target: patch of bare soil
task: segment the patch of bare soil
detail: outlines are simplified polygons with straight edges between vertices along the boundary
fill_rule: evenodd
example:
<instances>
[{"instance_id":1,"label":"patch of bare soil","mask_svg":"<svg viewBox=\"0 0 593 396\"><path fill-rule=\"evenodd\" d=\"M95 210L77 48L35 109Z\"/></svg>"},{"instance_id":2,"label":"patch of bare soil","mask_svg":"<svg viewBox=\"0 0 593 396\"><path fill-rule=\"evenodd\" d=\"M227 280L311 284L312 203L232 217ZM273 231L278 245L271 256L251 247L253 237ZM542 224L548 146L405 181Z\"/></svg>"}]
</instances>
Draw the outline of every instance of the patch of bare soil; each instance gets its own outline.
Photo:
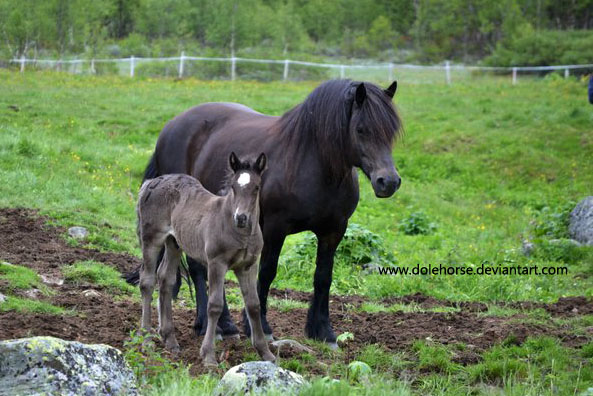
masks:
<instances>
[{"instance_id":1,"label":"patch of bare soil","mask_svg":"<svg viewBox=\"0 0 593 396\"><path fill-rule=\"evenodd\" d=\"M487 310L487 305L477 302L457 303L417 294L408 296L383 299L384 304L416 304L423 308L446 306L458 307L461 312L373 313L356 312L353 308L368 300L360 296L332 296L330 307L331 320L337 333L349 331L354 334L352 356L367 344L378 344L390 351L407 350L414 341L421 339L447 344L464 343L467 347L454 359L463 365L477 362L482 351L504 340L520 344L529 336L548 335L557 337L568 346L580 346L588 341L586 336L572 334L570 329L557 326L525 323L505 317L481 316L476 314ZM136 302L111 296L107 290L90 285L51 285L56 294L46 299L51 303L75 311L74 315L55 316L46 314L27 314L12 312L0 312L0 340L40 335L47 335L89 343L104 343L121 348L132 330L137 328L140 318L140 305ZM64 239L65 229L45 225L48 220L29 209L0 209L0 259L34 269L39 274L62 277L60 267L81 260L95 260L112 266L123 273L134 268L139 264L138 258L125 254L103 253L96 250L68 246ZM182 348L180 359L192 364L194 372L203 372L199 357L199 340L193 333L194 311L187 308L176 307L174 315L179 343ZM277 338L302 339L306 315L306 309L296 309L289 312L270 311L268 317ZM517 303L511 305L523 309L543 308L555 316L573 316L593 313L593 302L583 297L562 298L555 304ZM218 359L226 362L231 366L242 362L246 353L254 353L253 349L242 334L242 340L217 342ZM272 290L272 296L307 302L310 297L308 293L291 290ZM291 357L299 354L289 349L282 351L282 357ZM240 312L233 312L234 320L240 324ZM99 294L87 292L90 287ZM7 286L0 283L0 290ZM322 355L316 357L322 361Z\"/></svg>"}]
</instances>

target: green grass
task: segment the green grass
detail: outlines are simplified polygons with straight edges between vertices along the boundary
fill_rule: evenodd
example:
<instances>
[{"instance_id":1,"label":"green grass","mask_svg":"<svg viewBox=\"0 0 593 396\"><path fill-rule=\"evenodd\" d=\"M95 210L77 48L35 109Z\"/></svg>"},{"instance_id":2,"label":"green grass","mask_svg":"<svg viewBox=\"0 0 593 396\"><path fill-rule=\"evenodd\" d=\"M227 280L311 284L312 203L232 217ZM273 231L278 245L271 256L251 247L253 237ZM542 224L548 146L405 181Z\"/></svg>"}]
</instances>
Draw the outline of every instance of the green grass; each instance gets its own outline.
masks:
<instances>
[{"instance_id":1,"label":"green grass","mask_svg":"<svg viewBox=\"0 0 593 396\"><path fill-rule=\"evenodd\" d=\"M486 302L490 310L478 315L515 316L512 320L542 323L551 319L546 313L501 307L493 302L525 300L552 302L563 296L580 295L593 296L593 247L576 247L565 241L565 218L572 205L590 194L593 183L593 112L586 106L586 82L573 79L522 80L515 87L505 78L465 79L450 86L439 84L408 84L403 75L395 101L404 120L406 134L394 149L393 157L403 180L402 189L390 199L376 199L368 181L361 175L361 200L351 222L360 225L356 230L374 241L377 235L392 265L411 268L418 265L479 267L483 264L495 266L568 266L569 275L547 276L392 276L364 272L359 254L342 252L334 268L332 293L359 294L375 299L419 292L442 299ZM0 97L0 207L36 207L61 226L84 225L89 231L88 244L101 250L122 251L139 255L135 226L135 200L141 177L162 126L171 118L195 104L210 101L239 101L261 112L279 115L303 100L318 83L264 83L80 76L55 73L16 73L0 70L2 93ZM581 350L566 347L551 339L534 339L521 346L499 345L484 353L482 362L464 367L454 362L455 348L421 340L406 354L385 352L378 347L365 347L354 358L370 365L374 371L366 384L346 380L345 351L331 351L325 344L303 341L334 363L325 368L326 378L314 376L304 394L578 394L593 386L590 343ZM284 247L274 287L312 291L314 266L309 238L303 235L291 236ZM156 375L144 394L183 394L211 392L215 380L210 377L192 378L182 369ZM96 262L83 262L64 269L68 282L93 282L121 294L138 293L120 280L117 271ZM0 273L12 288L39 287L35 273L0 266ZM414 304L387 306L372 301L362 306L363 312L398 311L410 312L456 310L452 308L422 310ZM587 337L591 317L553 321ZM305 305L291 300L270 299L271 308L286 312ZM313 363L301 356L280 363L306 373ZM238 288L229 288L226 294L232 309L244 307ZM10 296L0 309L22 307L37 303ZM521 253L521 240L531 239L537 247L529 257Z\"/></svg>"},{"instance_id":2,"label":"green grass","mask_svg":"<svg viewBox=\"0 0 593 396\"><path fill-rule=\"evenodd\" d=\"M0 262L0 281L5 281L8 289L13 291L18 289L23 290L31 289L35 288L40 290L43 294L48 294L49 290L41 281L39 275L34 271L25 267L4 262Z\"/></svg>"},{"instance_id":3,"label":"green grass","mask_svg":"<svg viewBox=\"0 0 593 396\"><path fill-rule=\"evenodd\" d=\"M0 311L13 311L25 313L43 313L57 315L69 314L70 312L61 307L55 306L49 303L41 301L25 298L13 296L6 296L6 301L0 304Z\"/></svg>"},{"instance_id":4,"label":"green grass","mask_svg":"<svg viewBox=\"0 0 593 396\"><path fill-rule=\"evenodd\" d=\"M92 283L107 288L113 292L134 295L138 295L138 288L128 284L121 277L121 273L109 266L101 263L90 261L82 261L63 268L63 271L66 281L75 283L86 282Z\"/></svg>"}]
</instances>

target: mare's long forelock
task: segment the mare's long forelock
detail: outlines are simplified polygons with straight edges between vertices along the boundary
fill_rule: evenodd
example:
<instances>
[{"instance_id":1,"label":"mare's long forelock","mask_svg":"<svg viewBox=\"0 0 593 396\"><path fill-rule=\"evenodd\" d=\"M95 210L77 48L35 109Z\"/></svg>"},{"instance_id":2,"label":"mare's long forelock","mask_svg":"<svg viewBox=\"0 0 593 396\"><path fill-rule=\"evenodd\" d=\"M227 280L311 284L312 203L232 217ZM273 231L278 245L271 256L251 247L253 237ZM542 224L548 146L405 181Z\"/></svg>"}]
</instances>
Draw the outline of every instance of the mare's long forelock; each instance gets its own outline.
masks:
<instances>
[{"instance_id":1,"label":"mare's long forelock","mask_svg":"<svg viewBox=\"0 0 593 396\"><path fill-rule=\"evenodd\" d=\"M302 148L317 145L323 160L328 169L330 178L335 180L341 178L347 168L346 158L351 151L351 144L348 129L353 107L355 88L361 83L348 80L330 80L320 85L300 104L282 116L279 123L281 131L287 134L286 140L288 157L297 157ZM391 101L382 89L371 83L364 82L368 93L362 107L361 117L368 129L369 136L381 144L390 146L402 131L401 121Z\"/></svg>"}]
</instances>

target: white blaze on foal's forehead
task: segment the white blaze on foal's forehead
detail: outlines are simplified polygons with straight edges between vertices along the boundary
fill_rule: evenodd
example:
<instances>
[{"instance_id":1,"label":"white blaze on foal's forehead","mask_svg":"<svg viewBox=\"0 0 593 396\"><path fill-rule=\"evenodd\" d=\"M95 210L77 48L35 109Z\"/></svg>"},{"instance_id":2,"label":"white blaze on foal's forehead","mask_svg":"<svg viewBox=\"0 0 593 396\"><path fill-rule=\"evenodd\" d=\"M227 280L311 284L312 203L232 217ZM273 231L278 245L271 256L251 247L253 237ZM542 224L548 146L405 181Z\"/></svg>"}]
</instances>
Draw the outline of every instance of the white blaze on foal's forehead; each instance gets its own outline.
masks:
<instances>
[{"instance_id":1,"label":"white blaze on foal's forehead","mask_svg":"<svg viewBox=\"0 0 593 396\"><path fill-rule=\"evenodd\" d=\"M250 177L249 173L244 172L240 174L238 179L237 180L239 186L243 187L250 183Z\"/></svg>"}]
</instances>

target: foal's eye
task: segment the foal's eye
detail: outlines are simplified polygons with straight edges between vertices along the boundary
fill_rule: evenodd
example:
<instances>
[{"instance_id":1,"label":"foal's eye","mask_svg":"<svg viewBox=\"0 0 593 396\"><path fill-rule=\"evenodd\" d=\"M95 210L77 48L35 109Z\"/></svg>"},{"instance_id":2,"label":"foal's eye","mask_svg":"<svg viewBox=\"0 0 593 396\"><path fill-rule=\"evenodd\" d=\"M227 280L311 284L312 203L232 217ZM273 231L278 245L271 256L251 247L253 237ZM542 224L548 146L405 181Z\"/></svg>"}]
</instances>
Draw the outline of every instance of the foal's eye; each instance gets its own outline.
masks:
<instances>
[{"instance_id":1,"label":"foal's eye","mask_svg":"<svg viewBox=\"0 0 593 396\"><path fill-rule=\"evenodd\" d=\"M364 133L364 129L362 127L358 127L356 130L358 134L362 134Z\"/></svg>"}]
</instances>

